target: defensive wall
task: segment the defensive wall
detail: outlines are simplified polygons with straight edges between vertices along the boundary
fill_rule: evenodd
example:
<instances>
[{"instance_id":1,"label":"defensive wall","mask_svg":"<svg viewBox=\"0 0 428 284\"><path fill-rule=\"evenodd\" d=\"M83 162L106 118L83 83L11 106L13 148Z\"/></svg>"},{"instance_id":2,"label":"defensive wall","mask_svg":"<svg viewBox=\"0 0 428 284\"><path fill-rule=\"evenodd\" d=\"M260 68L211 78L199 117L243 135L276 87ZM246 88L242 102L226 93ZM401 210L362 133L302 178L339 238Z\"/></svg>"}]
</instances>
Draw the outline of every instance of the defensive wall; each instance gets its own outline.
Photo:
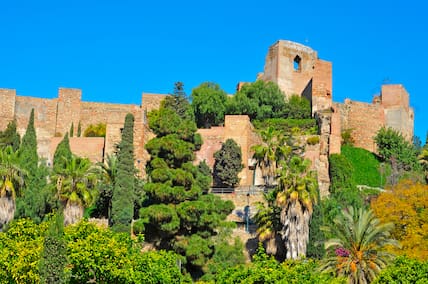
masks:
<instances>
[{"instance_id":1,"label":"defensive wall","mask_svg":"<svg viewBox=\"0 0 428 284\"><path fill-rule=\"evenodd\" d=\"M280 40L270 47L267 54L263 73L259 73L256 78L277 83L287 98L294 94L305 97L310 101L313 115L318 120L320 141L317 145L307 146L305 156L311 160L313 167L317 170L321 196L327 196L330 182L328 156L333 153L340 153L341 135L345 130L350 130L356 146L376 153L376 148L373 139L376 133L382 126L391 127L399 131L410 141L413 136L414 113L409 104L409 95L402 85L383 85L379 96L375 96L372 103L363 103L346 99L344 103L333 103L332 63L318 58L318 53L309 47L290 41ZM83 132L90 124L106 123L106 139L74 137L70 140L72 151L80 155L88 157L93 161L102 161L106 154L115 152L115 147L120 140L125 117L128 112L135 116L134 131L134 142L136 165L143 176L146 161L150 158L144 148L145 143L154 136L147 126L147 112L158 108L165 95L142 93L141 105L85 102L81 101L82 93L79 89L60 88L57 98L51 99L17 96L15 90L0 89L0 130L5 129L9 121L16 119L18 131L22 137L28 122L31 109L35 109L35 124L38 142L38 153L50 163L55 149L64 134L69 131L72 123L76 134L79 121ZM244 168L240 174L241 186L258 185L262 180L259 172L254 169L251 147L261 142L247 116L237 116L227 115L223 126L197 130L203 138L204 143L197 155L197 161L205 160L212 167L214 163L213 154L221 148L221 144L229 138L233 139L241 146Z\"/></svg>"}]
</instances>

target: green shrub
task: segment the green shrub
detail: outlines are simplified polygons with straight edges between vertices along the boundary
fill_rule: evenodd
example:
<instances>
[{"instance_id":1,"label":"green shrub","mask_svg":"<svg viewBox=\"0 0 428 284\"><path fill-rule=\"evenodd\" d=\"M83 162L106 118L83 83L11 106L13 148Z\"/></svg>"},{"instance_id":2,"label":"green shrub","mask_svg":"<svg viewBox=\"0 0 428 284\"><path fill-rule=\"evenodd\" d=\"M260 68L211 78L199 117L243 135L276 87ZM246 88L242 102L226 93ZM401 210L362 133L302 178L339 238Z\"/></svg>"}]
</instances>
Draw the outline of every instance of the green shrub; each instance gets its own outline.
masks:
<instances>
[{"instance_id":1,"label":"green shrub","mask_svg":"<svg viewBox=\"0 0 428 284\"><path fill-rule=\"evenodd\" d=\"M318 126L315 119L302 119L280 118L273 118L260 121L262 120L257 120L253 121L253 125L257 130L264 129L271 127L279 131L283 131L287 133L291 133L293 128L297 127L306 134L311 135L316 135L318 132Z\"/></svg>"},{"instance_id":2,"label":"green shrub","mask_svg":"<svg viewBox=\"0 0 428 284\"><path fill-rule=\"evenodd\" d=\"M84 137L105 137L106 135L106 124L104 123L99 123L95 125L91 124L88 126L84 132Z\"/></svg>"},{"instance_id":3,"label":"green shrub","mask_svg":"<svg viewBox=\"0 0 428 284\"><path fill-rule=\"evenodd\" d=\"M320 137L318 136L310 136L312 137L308 137L306 141L307 143L307 144L311 145L315 145L319 143L320 139Z\"/></svg>"}]
</instances>

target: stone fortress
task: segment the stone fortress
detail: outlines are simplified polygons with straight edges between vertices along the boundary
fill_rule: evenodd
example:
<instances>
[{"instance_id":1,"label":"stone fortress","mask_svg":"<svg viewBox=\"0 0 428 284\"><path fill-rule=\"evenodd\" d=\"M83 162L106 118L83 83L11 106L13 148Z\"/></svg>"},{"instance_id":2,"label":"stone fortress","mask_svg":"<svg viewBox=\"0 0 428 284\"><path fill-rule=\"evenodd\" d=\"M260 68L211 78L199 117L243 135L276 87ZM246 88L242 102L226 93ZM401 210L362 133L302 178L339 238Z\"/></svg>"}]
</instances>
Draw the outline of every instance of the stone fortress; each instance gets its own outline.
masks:
<instances>
[{"instance_id":1,"label":"stone fortress","mask_svg":"<svg viewBox=\"0 0 428 284\"><path fill-rule=\"evenodd\" d=\"M317 170L321 196L327 195L329 186L328 163L328 155L335 153L340 153L341 133L346 130L350 130L356 146L375 152L376 148L373 138L378 130L383 126L391 127L399 131L410 140L413 136L414 113L409 104L409 96L402 85L383 85L379 96L375 96L372 103L357 102L346 99L344 103L333 103L332 63L318 58L317 52L309 47L290 41L280 40L271 46L266 57L264 72L257 75L257 79L276 82L287 97L295 94L305 97L310 101L313 115L318 120L320 131L320 144L307 147L305 156L313 161L313 167ZM29 119L31 109L35 109L35 124L38 142L38 152L50 165L57 145L73 123L75 132L80 121L82 132L91 124L106 123L106 137L70 137L70 145L73 152L78 155L87 157L94 161L102 161L106 155L112 153L119 140L126 113L131 113L135 116L134 139L136 166L144 176L144 167L149 157L144 148L145 143L154 136L148 127L147 113L152 110L158 108L165 95L142 93L141 105L85 102L81 100L82 92L78 89L59 88L58 98L51 99L17 96L15 90L7 89L0 89L0 130L4 130L10 120L16 119L19 133L23 135ZM197 160L206 160L211 167L214 162L213 153L218 150L226 139L232 138L241 146L243 157L244 168L240 174L242 187L258 184L259 179L255 178L258 174L251 160L251 146L260 143L260 137L255 133L248 117L244 115L226 115L224 125L200 130L204 143L197 155Z\"/></svg>"}]
</instances>

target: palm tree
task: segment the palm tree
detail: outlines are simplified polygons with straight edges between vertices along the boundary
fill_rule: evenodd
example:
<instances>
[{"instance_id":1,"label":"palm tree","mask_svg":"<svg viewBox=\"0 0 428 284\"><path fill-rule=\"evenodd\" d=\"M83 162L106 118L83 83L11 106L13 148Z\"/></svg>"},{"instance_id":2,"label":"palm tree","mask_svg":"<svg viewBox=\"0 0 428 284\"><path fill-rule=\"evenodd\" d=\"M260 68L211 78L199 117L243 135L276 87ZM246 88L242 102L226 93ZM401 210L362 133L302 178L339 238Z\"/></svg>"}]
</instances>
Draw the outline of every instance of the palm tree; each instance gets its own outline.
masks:
<instances>
[{"instance_id":1,"label":"palm tree","mask_svg":"<svg viewBox=\"0 0 428 284\"><path fill-rule=\"evenodd\" d=\"M18 152L13 151L12 146L8 146L5 148L0 150L0 229L14 217L16 206L15 202L17 193L20 188L24 186L24 181L25 171L20 167L19 158Z\"/></svg>"},{"instance_id":2,"label":"palm tree","mask_svg":"<svg viewBox=\"0 0 428 284\"><path fill-rule=\"evenodd\" d=\"M314 172L309 170L310 160L303 160L301 157L295 156L290 159L288 166L284 161L281 165L279 182L278 187L278 192L276 196L276 203L281 209L280 220L282 225L281 234L287 251L286 254L287 259L296 259L300 257L305 257L307 245L309 238L309 224L313 210L313 206L317 201L317 180Z\"/></svg>"},{"instance_id":3,"label":"palm tree","mask_svg":"<svg viewBox=\"0 0 428 284\"><path fill-rule=\"evenodd\" d=\"M331 256L326 259L320 269L323 271L331 271L340 276L348 277L348 282L361 284L370 283L387 264L393 259L393 255L389 253L385 250L385 246L389 245L398 246L398 242L390 237L390 232L393 227L393 223L381 224L372 211L359 208L349 207L333 220L333 224L323 229L328 233L335 237L327 241L325 244L326 249L335 249L335 252L330 251Z\"/></svg>"},{"instance_id":4,"label":"palm tree","mask_svg":"<svg viewBox=\"0 0 428 284\"><path fill-rule=\"evenodd\" d=\"M257 225L257 230L256 230L259 241L265 243L266 247L266 254L273 255L280 259L282 258L285 252L284 244L283 244L280 233L282 227L280 220L280 212L281 208L278 207L275 202L276 196L276 191L271 191L264 194L264 198L266 202L258 202L255 204L256 208L256 213L253 218L254 221Z\"/></svg>"},{"instance_id":5,"label":"palm tree","mask_svg":"<svg viewBox=\"0 0 428 284\"><path fill-rule=\"evenodd\" d=\"M261 168L263 177L264 177L266 186L273 185L276 179L277 175L277 170L279 162L287 158L291 152L291 147L287 145L285 138L280 132L269 126L267 129L261 131L260 134L263 141L263 144L256 145L251 148L254 152L253 157L257 162L257 166Z\"/></svg>"},{"instance_id":6,"label":"palm tree","mask_svg":"<svg viewBox=\"0 0 428 284\"><path fill-rule=\"evenodd\" d=\"M96 200L97 191L95 188L97 177L93 172L90 161L85 158L81 158L73 155L69 160L64 158L64 168L58 170L58 173L55 174L52 179L53 183L56 187L58 197L64 207L64 224L66 225L75 223L83 217L84 209L90 206Z\"/></svg>"},{"instance_id":7,"label":"palm tree","mask_svg":"<svg viewBox=\"0 0 428 284\"><path fill-rule=\"evenodd\" d=\"M118 165L118 160L116 155L108 155L104 163L97 163L96 172L100 178L99 189L99 196L96 203L96 214L100 217L110 218L111 206L112 192L116 181Z\"/></svg>"}]
</instances>

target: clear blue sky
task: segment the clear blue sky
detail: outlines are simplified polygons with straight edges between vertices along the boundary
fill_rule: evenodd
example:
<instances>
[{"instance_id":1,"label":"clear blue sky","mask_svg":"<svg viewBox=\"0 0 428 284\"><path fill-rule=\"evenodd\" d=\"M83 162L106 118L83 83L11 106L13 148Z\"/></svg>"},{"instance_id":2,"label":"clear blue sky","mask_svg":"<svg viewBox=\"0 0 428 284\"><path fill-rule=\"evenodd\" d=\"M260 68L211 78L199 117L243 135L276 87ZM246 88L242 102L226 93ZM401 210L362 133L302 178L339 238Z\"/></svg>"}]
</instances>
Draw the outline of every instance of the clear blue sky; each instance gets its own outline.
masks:
<instances>
[{"instance_id":1,"label":"clear blue sky","mask_svg":"<svg viewBox=\"0 0 428 284\"><path fill-rule=\"evenodd\" d=\"M254 81L258 72L263 71L264 60L269 46L279 39L292 40L309 46L318 51L319 58L333 62L333 101L343 102L344 98L368 102L379 92L382 83L399 83L404 85L410 95L416 118L415 127L416 133L424 142L427 129L428 113L426 94L428 59L428 4L424 1L382 1L296 1L283 0L279 1L136 1L99 1L89 0L59 1L36 1L4 0L0 3L0 88L15 88L19 95L51 98L56 97L59 87L82 88L84 101L96 101L140 104L141 92L167 93L172 91L174 81L183 81L188 94L199 84L206 81L218 82L227 93L234 93L238 81Z\"/></svg>"}]
</instances>

